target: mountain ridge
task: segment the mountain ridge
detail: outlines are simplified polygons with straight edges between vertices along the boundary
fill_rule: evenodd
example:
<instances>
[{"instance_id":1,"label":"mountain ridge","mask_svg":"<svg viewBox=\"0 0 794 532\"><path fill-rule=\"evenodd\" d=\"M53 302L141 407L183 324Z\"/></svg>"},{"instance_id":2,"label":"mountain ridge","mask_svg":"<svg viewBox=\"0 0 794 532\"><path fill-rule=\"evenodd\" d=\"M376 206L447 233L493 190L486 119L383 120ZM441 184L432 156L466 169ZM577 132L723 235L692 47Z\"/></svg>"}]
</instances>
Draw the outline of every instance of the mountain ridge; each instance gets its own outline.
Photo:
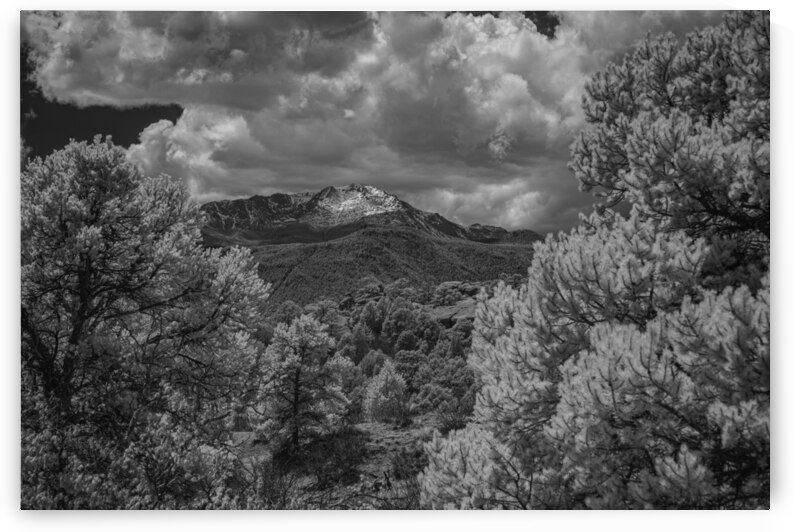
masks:
<instances>
[{"instance_id":1,"label":"mountain ridge","mask_svg":"<svg viewBox=\"0 0 794 532\"><path fill-rule=\"evenodd\" d=\"M500 227L477 224L465 227L450 221L439 214L419 210L394 195L371 186L354 184L343 187L326 187L316 193L278 194L208 203L201 207L208 221L202 230L205 246L212 247L244 246L250 248L259 264L259 275L273 286L269 305L289 300L302 304L325 298L341 298L353 292L362 279L372 277L386 284L403 278L416 288L427 289L446 281L485 281L499 278L502 274L525 275L532 258L532 243L542 238L530 230L509 231Z\"/></svg>"},{"instance_id":2,"label":"mountain ridge","mask_svg":"<svg viewBox=\"0 0 794 532\"><path fill-rule=\"evenodd\" d=\"M296 242L322 241L337 238L371 225L409 227L437 238L457 238L483 243L512 242L530 243L542 237L531 230L509 231L501 227L479 224L464 226L451 221L439 214L420 210L392 194L371 185L352 184L342 187L327 186L316 193L305 192L290 194L278 193L268 196L256 195L246 199L224 200L204 204L201 209L208 215L207 229L210 236L237 236L244 240L255 241L260 244L275 243L288 243L292 235ZM305 235L298 234L305 230Z\"/></svg>"}]
</instances>

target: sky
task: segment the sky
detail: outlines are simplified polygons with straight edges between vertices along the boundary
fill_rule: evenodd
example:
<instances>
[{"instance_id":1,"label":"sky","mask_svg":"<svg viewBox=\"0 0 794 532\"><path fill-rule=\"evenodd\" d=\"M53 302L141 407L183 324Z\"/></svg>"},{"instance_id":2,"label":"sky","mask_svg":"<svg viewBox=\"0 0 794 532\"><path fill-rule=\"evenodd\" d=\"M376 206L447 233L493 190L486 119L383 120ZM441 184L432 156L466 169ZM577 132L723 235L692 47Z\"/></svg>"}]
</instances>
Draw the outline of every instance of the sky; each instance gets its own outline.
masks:
<instances>
[{"instance_id":1,"label":"sky","mask_svg":"<svg viewBox=\"0 0 794 532\"><path fill-rule=\"evenodd\" d=\"M22 64L21 106L23 143L36 155L45 155L69 141L106 133L128 149L128 157L150 174L166 173L183 178L198 202L280 192L317 191L326 186L362 183L381 187L419 208L438 213L461 224L481 223L546 232L570 229L595 200L578 189L578 183L568 167L570 145L585 123L580 104L587 78L611 61L619 61L639 38L671 31L681 38L695 28L720 22L720 12L618 12L501 13L229 12L61 12L57 14L23 12L21 16Z\"/></svg>"}]
</instances>

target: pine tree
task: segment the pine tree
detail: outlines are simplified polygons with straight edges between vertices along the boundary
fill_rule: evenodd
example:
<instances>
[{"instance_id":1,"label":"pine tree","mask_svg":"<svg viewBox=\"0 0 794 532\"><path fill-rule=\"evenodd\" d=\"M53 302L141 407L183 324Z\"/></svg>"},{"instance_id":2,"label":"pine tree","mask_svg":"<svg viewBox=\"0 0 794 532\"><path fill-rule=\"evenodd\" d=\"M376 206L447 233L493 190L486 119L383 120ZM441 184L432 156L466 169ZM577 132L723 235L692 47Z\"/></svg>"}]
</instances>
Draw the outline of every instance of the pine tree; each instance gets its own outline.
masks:
<instances>
[{"instance_id":1,"label":"pine tree","mask_svg":"<svg viewBox=\"0 0 794 532\"><path fill-rule=\"evenodd\" d=\"M372 332L363 322L359 322L352 330L352 345L354 349L352 360L356 363L360 363L365 356L369 353L374 341L374 336Z\"/></svg>"},{"instance_id":2,"label":"pine tree","mask_svg":"<svg viewBox=\"0 0 794 532\"><path fill-rule=\"evenodd\" d=\"M383 422L400 422L404 420L407 414L406 407L405 382L401 375L397 372L391 360L387 360L379 372L368 385L364 399L364 411L370 419Z\"/></svg>"},{"instance_id":3,"label":"pine tree","mask_svg":"<svg viewBox=\"0 0 794 532\"><path fill-rule=\"evenodd\" d=\"M367 329L371 331L376 335L380 334L384 319L383 310L384 310L381 305L377 304L373 301L369 301L362 309L359 319L359 324L363 324Z\"/></svg>"},{"instance_id":4,"label":"pine tree","mask_svg":"<svg viewBox=\"0 0 794 532\"><path fill-rule=\"evenodd\" d=\"M394 347L394 352L396 353L402 350L413 350L417 348L418 344L418 340L413 332L409 330L406 330L400 333L395 342Z\"/></svg>"},{"instance_id":5,"label":"pine tree","mask_svg":"<svg viewBox=\"0 0 794 532\"><path fill-rule=\"evenodd\" d=\"M744 262L762 262L769 252L770 189L769 133L769 15L751 12L728 13L722 25L690 34L681 46L671 34L639 43L633 55L595 75L587 84L583 107L588 123L573 145L571 166L583 188L603 198L602 209L627 200L640 208L644 216L663 221L666 228L686 231L689 235L703 236L731 247L731 262L714 267L735 269Z\"/></svg>"},{"instance_id":6,"label":"pine tree","mask_svg":"<svg viewBox=\"0 0 794 532\"><path fill-rule=\"evenodd\" d=\"M125 150L97 137L93 143L73 142L44 159L31 160L22 174L22 311L22 506L28 508L158 508L223 506L229 503L227 480L237 466L224 446L234 411L245 403L258 346L247 333L262 319L261 308L268 294L248 250L205 250L201 244L201 216L183 184L166 176L146 177L126 160Z\"/></svg>"},{"instance_id":7,"label":"pine tree","mask_svg":"<svg viewBox=\"0 0 794 532\"><path fill-rule=\"evenodd\" d=\"M333 339L326 333L326 327L311 316L301 315L293 320L291 324L280 324L275 331L273 341L266 351L262 363L262 384L260 392L260 415L261 423L258 430L266 440L272 442L275 448L283 447L290 453L297 453L307 438L335 430L348 402L341 388L353 363L342 357L330 358L330 351L333 346Z\"/></svg>"},{"instance_id":8,"label":"pine tree","mask_svg":"<svg viewBox=\"0 0 794 532\"><path fill-rule=\"evenodd\" d=\"M500 284L491 299L481 297L476 316L473 349L469 361L484 385L477 397L473 424L427 446L430 462L422 477L422 504L431 507L572 508L755 508L769 505L769 13L729 13L720 26L694 32L681 44L669 35L643 41L621 65L612 64L587 84L584 105L588 123L573 146L573 168L584 189L596 192L604 200L597 211L570 233L549 237L536 247L527 282L517 290ZM613 209L623 201L633 204L626 218Z\"/></svg>"},{"instance_id":9,"label":"pine tree","mask_svg":"<svg viewBox=\"0 0 794 532\"><path fill-rule=\"evenodd\" d=\"M420 369L424 362L426 355L416 350L401 350L396 353L394 358L395 368L404 379L406 383L406 390L408 394L414 394L418 392L422 384L417 377Z\"/></svg>"}]
</instances>

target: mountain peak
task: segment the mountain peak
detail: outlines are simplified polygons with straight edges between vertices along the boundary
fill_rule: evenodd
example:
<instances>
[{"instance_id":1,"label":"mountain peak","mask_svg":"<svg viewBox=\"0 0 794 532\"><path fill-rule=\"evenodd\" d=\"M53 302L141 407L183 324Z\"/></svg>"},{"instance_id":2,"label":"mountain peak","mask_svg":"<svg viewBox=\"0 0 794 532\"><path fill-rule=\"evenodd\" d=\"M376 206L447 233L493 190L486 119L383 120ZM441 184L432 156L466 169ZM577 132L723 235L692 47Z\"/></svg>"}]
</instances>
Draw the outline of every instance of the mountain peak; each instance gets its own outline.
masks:
<instances>
[{"instance_id":1,"label":"mountain peak","mask_svg":"<svg viewBox=\"0 0 794 532\"><path fill-rule=\"evenodd\" d=\"M367 185L352 184L342 187L336 187L330 186L323 189L312 199L311 206L302 218L307 223L313 226L339 225L353 222L365 217L402 210L404 209L402 202L395 196L375 187Z\"/></svg>"},{"instance_id":2,"label":"mountain peak","mask_svg":"<svg viewBox=\"0 0 794 532\"><path fill-rule=\"evenodd\" d=\"M413 230L437 238L447 239L451 238L482 242L530 241L540 237L530 231L525 234L512 233L502 228L476 224L467 228L450 221L439 214L425 212L415 208L388 192L370 185L353 183L342 187L328 186L316 193L276 194L267 197L256 196L246 200L221 201L205 204L202 209L209 215L208 228L212 231L228 232L245 235L260 242L307 242L340 237L368 226L400 227Z\"/></svg>"},{"instance_id":3,"label":"mountain peak","mask_svg":"<svg viewBox=\"0 0 794 532\"><path fill-rule=\"evenodd\" d=\"M352 183L348 185L338 187L332 186L328 186L323 189L317 194L322 197L346 195L348 196L357 193L369 197L387 197L385 196L395 197L395 196L375 186L364 184Z\"/></svg>"}]
</instances>

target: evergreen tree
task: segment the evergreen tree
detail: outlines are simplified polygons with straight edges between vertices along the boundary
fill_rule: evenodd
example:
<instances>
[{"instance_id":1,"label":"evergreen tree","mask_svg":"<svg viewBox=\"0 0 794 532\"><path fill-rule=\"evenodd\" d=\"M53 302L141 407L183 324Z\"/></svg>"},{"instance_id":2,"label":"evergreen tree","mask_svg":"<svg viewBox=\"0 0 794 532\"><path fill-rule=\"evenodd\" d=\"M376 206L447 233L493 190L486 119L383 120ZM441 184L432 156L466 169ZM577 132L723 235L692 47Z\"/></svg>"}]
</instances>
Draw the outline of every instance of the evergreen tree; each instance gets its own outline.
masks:
<instances>
[{"instance_id":1,"label":"evergreen tree","mask_svg":"<svg viewBox=\"0 0 794 532\"><path fill-rule=\"evenodd\" d=\"M368 301L362 310L359 319L359 324L362 324L376 335L380 334L384 318L382 306L378 305L373 301Z\"/></svg>"},{"instance_id":2,"label":"evergreen tree","mask_svg":"<svg viewBox=\"0 0 794 532\"><path fill-rule=\"evenodd\" d=\"M374 337L372 332L363 322L359 322L352 330L352 345L354 349L354 356L350 358L357 364L361 362L364 357L370 352L370 349L374 341Z\"/></svg>"},{"instance_id":3,"label":"evergreen tree","mask_svg":"<svg viewBox=\"0 0 794 532\"><path fill-rule=\"evenodd\" d=\"M394 352L396 353L402 350L415 350L418 346L418 340L412 331L406 330L401 333L397 338L394 345Z\"/></svg>"},{"instance_id":4,"label":"evergreen tree","mask_svg":"<svg viewBox=\"0 0 794 532\"><path fill-rule=\"evenodd\" d=\"M422 352L414 350L400 350L395 355L394 360L396 369L404 379L407 387L406 389L408 394L414 394L418 392L422 384L417 377L426 357Z\"/></svg>"},{"instance_id":5,"label":"evergreen tree","mask_svg":"<svg viewBox=\"0 0 794 532\"><path fill-rule=\"evenodd\" d=\"M638 43L635 52L620 64L611 64L588 82L583 105L588 124L574 142L572 167L583 188L602 198L601 210L627 200L639 208L644 216L662 221L666 229L686 231L689 235L702 236L728 250L712 270L742 269L744 263L762 263L769 252L770 189L769 128L769 15L749 12L728 13L723 24L690 34L681 46L671 34ZM745 275L759 280L757 271Z\"/></svg>"},{"instance_id":6,"label":"evergreen tree","mask_svg":"<svg viewBox=\"0 0 794 532\"><path fill-rule=\"evenodd\" d=\"M262 385L260 393L260 413L262 421L258 430L266 440L275 443L275 447L285 446L291 454L299 451L304 440L309 437L332 431L338 424L347 404L347 400L342 391L342 386L349 376L353 363L343 357L328 357L334 341L326 332L326 327L311 316L301 315L293 320L291 324L280 324L275 331L273 341L266 351L262 363Z\"/></svg>"},{"instance_id":7,"label":"evergreen tree","mask_svg":"<svg viewBox=\"0 0 794 532\"><path fill-rule=\"evenodd\" d=\"M427 446L431 461L422 476L422 503L430 507L525 508L767 508L769 498L769 13L728 13L722 25L693 33L680 45L670 35L644 41L621 65L610 65L587 85L584 106L588 124L573 146L573 167L584 188L599 193L605 203L578 228L537 245L527 282L517 290L500 284L491 299L480 297L470 362L482 382L471 425ZM612 209L625 200L634 205L626 218Z\"/></svg>"},{"instance_id":8,"label":"evergreen tree","mask_svg":"<svg viewBox=\"0 0 794 532\"><path fill-rule=\"evenodd\" d=\"M97 137L93 143L73 142L44 159L30 160L21 179L22 337L22 506L26 508L183 508L222 507L230 504L229 480L239 465L224 448L235 410L245 403L258 347L248 334L262 319L261 306L268 294L248 250L208 250L201 247L201 216L183 184L166 176L146 177L127 161L125 150Z\"/></svg>"},{"instance_id":9,"label":"evergreen tree","mask_svg":"<svg viewBox=\"0 0 794 532\"><path fill-rule=\"evenodd\" d=\"M364 410L369 418L376 421L389 422L400 422L407 417L405 392L406 386L403 378L397 372L392 362L388 359L379 372L368 385L364 400Z\"/></svg>"}]
</instances>

